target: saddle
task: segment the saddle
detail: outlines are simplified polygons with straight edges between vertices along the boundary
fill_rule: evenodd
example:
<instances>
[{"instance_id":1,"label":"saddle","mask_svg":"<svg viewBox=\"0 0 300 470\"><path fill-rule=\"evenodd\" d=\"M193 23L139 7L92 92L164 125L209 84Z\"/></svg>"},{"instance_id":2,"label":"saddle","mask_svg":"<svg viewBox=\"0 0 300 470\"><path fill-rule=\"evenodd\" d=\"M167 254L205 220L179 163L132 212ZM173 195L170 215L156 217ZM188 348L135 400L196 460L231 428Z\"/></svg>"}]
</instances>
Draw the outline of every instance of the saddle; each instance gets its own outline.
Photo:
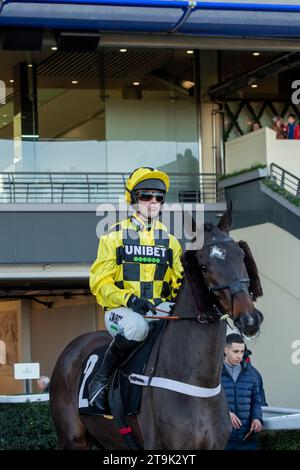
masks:
<instances>
[{"instance_id":1,"label":"saddle","mask_svg":"<svg viewBox=\"0 0 300 470\"><path fill-rule=\"evenodd\" d=\"M144 374L151 352L156 341L162 332L166 322L161 320L150 323L149 333L147 337L129 356L118 368L110 378L108 389L108 398L109 407L104 414L113 415L122 411L124 416L128 416L139 412L142 390L143 387L130 383L128 377L131 373ZM83 364L79 385L78 400L79 414L85 414L100 415L96 407L88 403L88 387L90 382L99 368L108 345L95 350L88 356Z\"/></svg>"}]
</instances>

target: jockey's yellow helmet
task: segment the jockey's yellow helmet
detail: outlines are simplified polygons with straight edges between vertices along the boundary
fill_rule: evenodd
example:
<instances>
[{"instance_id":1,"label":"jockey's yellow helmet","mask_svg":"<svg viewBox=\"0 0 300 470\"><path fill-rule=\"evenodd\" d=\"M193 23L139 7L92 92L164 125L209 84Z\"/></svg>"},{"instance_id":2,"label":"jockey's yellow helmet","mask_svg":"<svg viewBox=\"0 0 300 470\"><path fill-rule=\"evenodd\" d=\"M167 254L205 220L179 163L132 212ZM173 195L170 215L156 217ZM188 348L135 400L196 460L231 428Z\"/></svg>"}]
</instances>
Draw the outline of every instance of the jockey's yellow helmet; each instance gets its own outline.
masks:
<instances>
[{"instance_id":1,"label":"jockey's yellow helmet","mask_svg":"<svg viewBox=\"0 0 300 470\"><path fill-rule=\"evenodd\" d=\"M155 189L161 191L167 192L169 189L169 178L167 174L161 171L154 168L148 167L139 167L132 172L127 181L126 185L125 198L128 204L131 204L135 198L132 197L135 190L142 189Z\"/></svg>"}]
</instances>

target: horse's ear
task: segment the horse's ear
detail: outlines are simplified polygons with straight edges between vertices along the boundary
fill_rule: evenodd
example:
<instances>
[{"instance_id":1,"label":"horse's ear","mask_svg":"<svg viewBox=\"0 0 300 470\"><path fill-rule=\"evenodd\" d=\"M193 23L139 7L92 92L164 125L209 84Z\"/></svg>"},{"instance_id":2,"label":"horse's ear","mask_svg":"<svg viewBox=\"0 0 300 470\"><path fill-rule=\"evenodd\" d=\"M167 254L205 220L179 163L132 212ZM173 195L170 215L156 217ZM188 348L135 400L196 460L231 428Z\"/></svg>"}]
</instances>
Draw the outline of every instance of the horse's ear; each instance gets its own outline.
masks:
<instances>
[{"instance_id":1,"label":"horse's ear","mask_svg":"<svg viewBox=\"0 0 300 470\"><path fill-rule=\"evenodd\" d=\"M226 211L221 218L218 224L218 228L223 231L229 234L231 228L232 222L232 201L230 201L227 207L227 209Z\"/></svg>"},{"instance_id":2,"label":"horse's ear","mask_svg":"<svg viewBox=\"0 0 300 470\"><path fill-rule=\"evenodd\" d=\"M263 296L263 292L258 272L257 266L253 257L252 253L248 244L244 241L239 241L238 244L243 250L245 254L244 260L246 267L250 280L250 291L252 294L254 302L257 298Z\"/></svg>"}]
</instances>

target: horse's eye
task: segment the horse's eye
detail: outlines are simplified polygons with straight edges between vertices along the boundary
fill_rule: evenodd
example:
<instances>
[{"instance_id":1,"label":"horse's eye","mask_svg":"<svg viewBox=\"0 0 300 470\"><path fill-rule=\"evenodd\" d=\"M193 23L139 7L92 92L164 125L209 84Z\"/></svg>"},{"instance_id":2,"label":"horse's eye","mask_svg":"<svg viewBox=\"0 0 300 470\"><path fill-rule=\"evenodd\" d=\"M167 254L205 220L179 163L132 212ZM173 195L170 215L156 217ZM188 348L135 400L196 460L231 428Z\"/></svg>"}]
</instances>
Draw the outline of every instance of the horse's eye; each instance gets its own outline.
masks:
<instances>
[{"instance_id":1,"label":"horse's eye","mask_svg":"<svg viewBox=\"0 0 300 470\"><path fill-rule=\"evenodd\" d=\"M202 272L206 273L208 270L208 269L206 265L202 265L201 268Z\"/></svg>"}]
</instances>

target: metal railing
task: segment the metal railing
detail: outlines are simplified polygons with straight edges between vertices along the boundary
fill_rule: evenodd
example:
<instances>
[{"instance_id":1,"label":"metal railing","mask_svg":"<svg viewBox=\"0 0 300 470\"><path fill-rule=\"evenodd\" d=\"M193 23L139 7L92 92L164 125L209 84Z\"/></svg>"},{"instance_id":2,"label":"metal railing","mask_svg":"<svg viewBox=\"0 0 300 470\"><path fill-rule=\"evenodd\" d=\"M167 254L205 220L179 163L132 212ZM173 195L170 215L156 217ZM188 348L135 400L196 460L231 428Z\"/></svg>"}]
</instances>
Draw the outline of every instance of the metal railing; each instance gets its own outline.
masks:
<instances>
[{"instance_id":1,"label":"metal railing","mask_svg":"<svg viewBox=\"0 0 300 470\"><path fill-rule=\"evenodd\" d=\"M67 203L99 203L124 201L125 183L130 173L72 173L18 172L14 173L2 172L0 176L0 203L46 203L50 204ZM212 203L225 200L223 190L217 188L217 179L215 174L180 173L168 173L170 178L170 190L167 196L167 202L187 202Z\"/></svg>"},{"instance_id":2,"label":"metal railing","mask_svg":"<svg viewBox=\"0 0 300 470\"><path fill-rule=\"evenodd\" d=\"M286 191L292 196L297 197L295 198L300 198L300 179L296 176L277 165L273 163L270 166L270 171L269 182L276 187Z\"/></svg>"},{"instance_id":3,"label":"metal railing","mask_svg":"<svg viewBox=\"0 0 300 470\"><path fill-rule=\"evenodd\" d=\"M300 409L287 408L273 407L269 407L265 406L267 407L262 407L263 411L264 423L263 430L291 430L300 429Z\"/></svg>"}]
</instances>

